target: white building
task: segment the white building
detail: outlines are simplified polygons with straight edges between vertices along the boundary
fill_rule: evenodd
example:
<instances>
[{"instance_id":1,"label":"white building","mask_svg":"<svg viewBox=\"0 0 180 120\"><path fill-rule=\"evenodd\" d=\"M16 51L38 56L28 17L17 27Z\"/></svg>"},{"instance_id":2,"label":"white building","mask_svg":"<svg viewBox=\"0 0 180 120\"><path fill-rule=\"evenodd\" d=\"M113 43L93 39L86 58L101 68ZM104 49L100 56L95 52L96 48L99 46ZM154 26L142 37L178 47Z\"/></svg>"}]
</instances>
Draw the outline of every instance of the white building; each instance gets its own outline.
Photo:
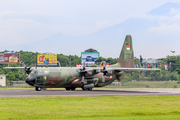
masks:
<instances>
[{"instance_id":1,"label":"white building","mask_svg":"<svg viewBox=\"0 0 180 120\"><path fill-rule=\"evenodd\" d=\"M6 75L0 75L0 86L6 86Z\"/></svg>"}]
</instances>

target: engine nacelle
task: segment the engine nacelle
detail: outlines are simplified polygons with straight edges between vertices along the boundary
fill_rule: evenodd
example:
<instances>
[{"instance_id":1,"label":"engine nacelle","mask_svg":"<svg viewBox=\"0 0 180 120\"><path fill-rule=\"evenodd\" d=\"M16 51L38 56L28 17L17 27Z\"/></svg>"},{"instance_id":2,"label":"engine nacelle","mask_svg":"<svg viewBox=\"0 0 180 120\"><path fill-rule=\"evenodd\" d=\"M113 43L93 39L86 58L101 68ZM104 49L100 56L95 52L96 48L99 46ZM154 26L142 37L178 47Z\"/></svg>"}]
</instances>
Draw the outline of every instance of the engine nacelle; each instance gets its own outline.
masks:
<instances>
[{"instance_id":1,"label":"engine nacelle","mask_svg":"<svg viewBox=\"0 0 180 120\"><path fill-rule=\"evenodd\" d=\"M72 88L73 87L82 87L83 85L82 81L79 79L77 79L75 80L71 83Z\"/></svg>"},{"instance_id":2,"label":"engine nacelle","mask_svg":"<svg viewBox=\"0 0 180 120\"><path fill-rule=\"evenodd\" d=\"M88 85L84 85L84 87L85 89L90 88L94 88L94 84L86 84Z\"/></svg>"}]
</instances>

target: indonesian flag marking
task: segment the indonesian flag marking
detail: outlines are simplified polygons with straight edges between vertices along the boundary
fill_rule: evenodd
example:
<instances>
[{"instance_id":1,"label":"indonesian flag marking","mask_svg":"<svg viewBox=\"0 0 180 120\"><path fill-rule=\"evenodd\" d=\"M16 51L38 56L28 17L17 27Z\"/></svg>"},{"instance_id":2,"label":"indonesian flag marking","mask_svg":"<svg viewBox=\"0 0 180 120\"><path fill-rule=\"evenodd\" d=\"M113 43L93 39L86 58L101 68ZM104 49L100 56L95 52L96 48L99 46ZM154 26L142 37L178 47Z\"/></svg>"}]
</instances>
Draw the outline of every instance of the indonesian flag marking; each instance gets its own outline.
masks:
<instances>
[{"instance_id":1,"label":"indonesian flag marking","mask_svg":"<svg viewBox=\"0 0 180 120\"><path fill-rule=\"evenodd\" d=\"M112 76L108 77L111 79L112 79Z\"/></svg>"},{"instance_id":2,"label":"indonesian flag marking","mask_svg":"<svg viewBox=\"0 0 180 120\"><path fill-rule=\"evenodd\" d=\"M79 67L79 65L80 64L76 63L76 67Z\"/></svg>"},{"instance_id":3,"label":"indonesian flag marking","mask_svg":"<svg viewBox=\"0 0 180 120\"><path fill-rule=\"evenodd\" d=\"M127 50L130 50L130 46L127 46Z\"/></svg>"},{"instance_id":4,"label":"indonesian flag marking","mask_svg":"<svg viewBox=\"0 0 180 120\"><path fill-rule=\"evenodd\" d=\"M168 70L168 64L164 64L165 70Z\"/></svg>"},{"instance_id":5,"label":"indonesian flag marking","mask_svg":"<svg viewBox=\"0 0 180 120\"><path fill-rule=\"evenodd\" d=\"M107 64L106 62L106 66L109 66L108 62Z\"/></svg>"}]
</instances>

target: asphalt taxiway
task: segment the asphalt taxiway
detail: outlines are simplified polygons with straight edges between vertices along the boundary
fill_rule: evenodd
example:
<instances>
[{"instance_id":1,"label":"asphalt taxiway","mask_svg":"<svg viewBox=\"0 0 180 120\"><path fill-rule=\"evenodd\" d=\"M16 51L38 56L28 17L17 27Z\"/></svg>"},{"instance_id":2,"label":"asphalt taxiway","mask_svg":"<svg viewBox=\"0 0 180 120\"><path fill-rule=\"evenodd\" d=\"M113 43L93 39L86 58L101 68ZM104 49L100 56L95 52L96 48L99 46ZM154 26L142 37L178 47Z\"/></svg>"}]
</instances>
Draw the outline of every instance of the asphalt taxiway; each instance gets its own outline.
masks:
<instances>
[{"instance_id":1,"label":"asphalt taxiway","mask_svg":"<svg viewBox=\"0 0 180 120\"><path fill-rule=\"evenodd\" d=\"M33 97L58 96L151 96L168 95L180 95L180 89L176 88L178 89L95 89L91 91L86 91L78 90L74 91L58 90L44 90L40 91L30 90L13 90L7 89L9 90L4 89L0 89L0 98L23 97Z\"/></svg>"}]
</instances>

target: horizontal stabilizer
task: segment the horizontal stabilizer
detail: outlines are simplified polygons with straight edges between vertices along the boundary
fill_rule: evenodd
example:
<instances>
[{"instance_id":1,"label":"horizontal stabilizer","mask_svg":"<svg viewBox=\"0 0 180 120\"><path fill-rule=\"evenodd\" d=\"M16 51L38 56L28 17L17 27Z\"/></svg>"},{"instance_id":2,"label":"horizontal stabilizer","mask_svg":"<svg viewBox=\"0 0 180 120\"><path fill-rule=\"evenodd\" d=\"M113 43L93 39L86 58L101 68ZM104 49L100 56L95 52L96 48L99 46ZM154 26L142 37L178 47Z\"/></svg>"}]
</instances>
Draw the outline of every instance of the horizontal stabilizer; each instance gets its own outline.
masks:
<instances>
[{"instance_id":1,"label":"horizontal stabilizer","mask_svg":"<svg viewBox=\"0 0 180 120\"><path fill-rule=\"evenodd\" d=\"M107 68L107 70L112 70L110 69L115 70L127 72L131 72L144 71L160 71L160 69L156 68Z\"/></svg>"}]
</instances>

